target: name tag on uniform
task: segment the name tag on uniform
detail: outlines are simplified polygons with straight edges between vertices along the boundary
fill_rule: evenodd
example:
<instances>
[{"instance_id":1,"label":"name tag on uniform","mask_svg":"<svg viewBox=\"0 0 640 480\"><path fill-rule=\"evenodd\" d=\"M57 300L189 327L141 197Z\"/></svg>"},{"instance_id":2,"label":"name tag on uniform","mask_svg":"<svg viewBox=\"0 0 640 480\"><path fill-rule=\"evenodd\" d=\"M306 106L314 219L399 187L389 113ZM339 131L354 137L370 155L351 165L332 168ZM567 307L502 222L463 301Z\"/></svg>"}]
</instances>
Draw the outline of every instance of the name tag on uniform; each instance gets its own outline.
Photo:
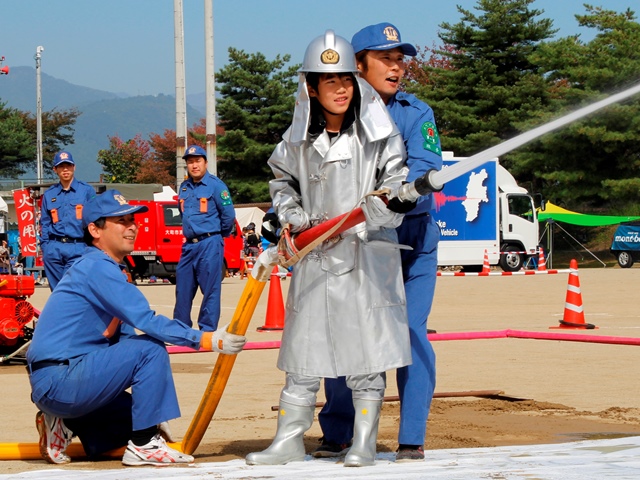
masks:
<instances>
[{"instance_id":1,"label":"name tag on uniform","mask_svg":"<svg viewBox=\"0 0 640 480\"><path fill-rule=\"evenodd\" d=\"M208 209L208 200L205 198L201 198L200 201L200 212L203 213L207 213Z\"/></svg>"}]
</instances>

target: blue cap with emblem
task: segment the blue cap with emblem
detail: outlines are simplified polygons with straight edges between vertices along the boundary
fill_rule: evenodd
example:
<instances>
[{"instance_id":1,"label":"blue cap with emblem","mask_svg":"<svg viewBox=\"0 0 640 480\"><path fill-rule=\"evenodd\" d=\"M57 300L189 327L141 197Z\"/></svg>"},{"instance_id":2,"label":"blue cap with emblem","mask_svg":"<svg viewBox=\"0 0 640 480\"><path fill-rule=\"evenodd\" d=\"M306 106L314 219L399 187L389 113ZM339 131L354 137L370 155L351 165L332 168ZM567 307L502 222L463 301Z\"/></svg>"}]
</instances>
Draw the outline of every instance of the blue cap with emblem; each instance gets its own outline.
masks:
<instances>
[{"instance_id":1,"label":"blue cap with emblem","mask_svg":"<svg viewBox=\"0 0 640 480\"><path fill-rule=\"evenodd\" d=\"M67 163L73 165L75 165L72 155L69 152L65 151L60 151L54 156L53 165L53 167L56 167L63 163Z\"/></svg>"},{"instance_id":2,"label":"blue cap with emblem","mask_svg":"<svg viewBox=\"0 0 640 480\"><path fill-rule=\"evenodd\" d=\"M400 33L396 27L389 23L382 23L368 26L362 29L353 36L351 43L356 54L364 50L387 50L396 48L400 48L404 55L413 56L417 56L417 49L411 44L402 42Z\"/></svg>"},{"instance_id":3,"label":"blue cap with emblem","mask_svg":"<svg viewBox=\"0 0 640 480\"><path fill-rule=\"evenodd\" d=\"M135 213L148 211L148 207L144 205L133 205L129 204L125 197L118 190L108 190L94 197L87 203L83 209L83 226L85 227L101 218L121 216Z\"/></svg>"},{"instance_id":4,"label":"blue cap with emblem","mask_svg":"<svg viewBox=\"0 0 640 480\"><path fill-rule=\"evenodd\" d=\"M197 145L192 145L187 148L187 149L185 153L182 158L186 159L191 156L201 156L205 158L205 161L207 158L206 151L201 147Z\"/></svg>"}]
</instances>

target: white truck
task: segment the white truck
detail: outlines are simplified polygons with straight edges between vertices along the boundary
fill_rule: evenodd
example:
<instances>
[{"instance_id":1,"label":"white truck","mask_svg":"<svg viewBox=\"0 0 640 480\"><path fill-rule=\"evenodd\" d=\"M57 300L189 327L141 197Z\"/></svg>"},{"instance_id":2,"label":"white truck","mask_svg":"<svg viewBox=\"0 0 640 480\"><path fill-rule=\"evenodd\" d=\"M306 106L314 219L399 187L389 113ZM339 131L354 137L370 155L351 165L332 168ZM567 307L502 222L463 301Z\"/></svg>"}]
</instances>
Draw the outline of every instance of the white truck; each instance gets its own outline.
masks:
<instances>
[{"instance_id":1,"label":"white truck","mask_svg":"<svg viewBox=\"0 0 640 480\"><path fill-rule=\"evenodd\" d=\"M465 272L481 272L486 252L491 266L498 265L505 271L511 272L520 270L529 257L538 255L538 242L539 230L536 210L532 196L523 188L518 186L513 176L495 158L446 184L443 190L434 194L436 204L434 217L440 228L441 234L438 250L438 266L462 266ZM443 169L465 158L454 157L453 152L444 151L443 156Z\"/></svg>"}]
</instances>

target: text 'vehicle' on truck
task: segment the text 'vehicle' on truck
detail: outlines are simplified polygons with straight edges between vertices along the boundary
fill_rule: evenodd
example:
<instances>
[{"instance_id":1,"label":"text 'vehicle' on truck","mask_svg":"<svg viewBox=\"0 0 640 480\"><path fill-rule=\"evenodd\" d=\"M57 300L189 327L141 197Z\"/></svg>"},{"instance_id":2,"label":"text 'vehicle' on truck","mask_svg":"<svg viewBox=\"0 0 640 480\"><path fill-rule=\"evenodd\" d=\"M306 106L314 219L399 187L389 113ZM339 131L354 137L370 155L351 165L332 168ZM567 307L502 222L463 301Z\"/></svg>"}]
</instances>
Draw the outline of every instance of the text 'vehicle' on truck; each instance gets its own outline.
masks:
<instances>
[{"instance_id":1,"label":"text 'vehicle' on truck","mask_svg":"<svg viewBox=\"0 0 640 480\"><path fill-rule=\"evenodd\" d=\"M447 183L442 191L434 193L435 202L434 217L440 229L441 234L438 249L438 266L461 266L467 272L482 271L485 253L491 266L499 265L504 271L513 272L521 269L529 257L537 257L539 250L539 229L536 209L532 196L523 188L518 186L513 176L495 158L465 174ZM443 169L465 159L453 156L453 152L444 151L443 156Z\"/></svg>"}]
</instances>

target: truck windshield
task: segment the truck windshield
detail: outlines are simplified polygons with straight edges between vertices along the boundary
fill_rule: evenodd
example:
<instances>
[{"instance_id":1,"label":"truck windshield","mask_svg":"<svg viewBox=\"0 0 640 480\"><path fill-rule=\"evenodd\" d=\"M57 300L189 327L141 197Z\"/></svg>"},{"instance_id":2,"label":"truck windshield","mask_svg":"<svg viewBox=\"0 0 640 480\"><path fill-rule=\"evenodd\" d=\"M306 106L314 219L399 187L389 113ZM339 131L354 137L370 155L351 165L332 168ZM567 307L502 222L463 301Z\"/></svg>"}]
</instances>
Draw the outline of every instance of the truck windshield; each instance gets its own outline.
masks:
<instances>
[{"instance_id":1,"label":"truck windshield","mask_svg":"<svg viewBox=\"0 0 640 480\"><path fill-rule=\"evenodd\" d=\"M180 215L179 210L177 205L166 205L163 207L164 213L164 221L166 226L182 226L182 219Z\"/></svg>"},{"instance_id":2,"label":"truck windshield","mask_svg":"<svg viewBox=\"0 0 640 480\"><path fill-rule=\"evenodd\" d=\"M515 215L528 221L533 222L533 207L532 202L530 197L526 195L509 195L508 203L509 205L509 214Z\"/></svg>"}]
</instances>

